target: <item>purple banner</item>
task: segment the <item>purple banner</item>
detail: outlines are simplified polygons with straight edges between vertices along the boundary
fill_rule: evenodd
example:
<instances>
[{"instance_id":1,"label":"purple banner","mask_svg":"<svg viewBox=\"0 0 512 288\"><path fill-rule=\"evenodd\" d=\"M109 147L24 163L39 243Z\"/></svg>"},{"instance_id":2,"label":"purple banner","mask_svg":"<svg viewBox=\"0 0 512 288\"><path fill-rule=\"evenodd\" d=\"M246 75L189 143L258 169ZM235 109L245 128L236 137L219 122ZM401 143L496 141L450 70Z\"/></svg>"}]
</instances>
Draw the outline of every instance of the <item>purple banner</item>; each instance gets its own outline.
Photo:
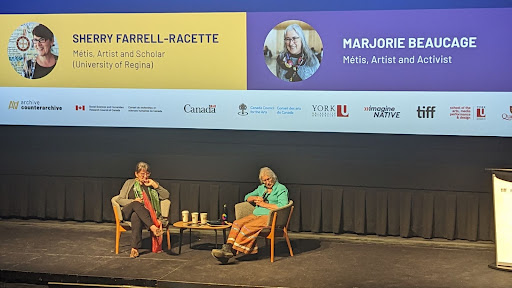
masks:
<instances>
[{"instance_id":1,"label":"purple banner","mask_svg":"<svg viewBox=\"0 0 512 288\"><path fill-rule=\"evenodd\" d=\"M247 13L248 90L319 90L362 91L512 91L512 31L512 8L490 8L484 9L369 11ZM292 51L288 44L303 41L315 48L318 56L319 66L313 63L309 69L302 61L304 57L286 58L290 53L278 53ZM305 36L300 39L298 33L284 34L289 20L299 20ZM262 52L266 44L271 52L264 56ZM278 59L281 54L284 60ZM308 69L311 73L303 73Z\"/></svg>"}]
</instances>

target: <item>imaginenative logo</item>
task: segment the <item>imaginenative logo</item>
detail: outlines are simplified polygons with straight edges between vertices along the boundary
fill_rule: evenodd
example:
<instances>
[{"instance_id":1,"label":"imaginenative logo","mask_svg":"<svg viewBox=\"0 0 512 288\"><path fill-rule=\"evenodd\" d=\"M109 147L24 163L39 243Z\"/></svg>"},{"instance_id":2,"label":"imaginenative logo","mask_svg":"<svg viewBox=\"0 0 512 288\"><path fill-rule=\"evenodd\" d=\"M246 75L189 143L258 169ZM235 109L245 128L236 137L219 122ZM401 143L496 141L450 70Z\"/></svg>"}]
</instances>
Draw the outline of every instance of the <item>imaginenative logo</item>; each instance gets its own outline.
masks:
<instances>
[{"instance_id":1,"label":"imaginenative logo","mask_svg":"<svg viewBox=\"0 0 512 288\"><path fill-rule=\"evenodd\" d=\"M365 106L364 109L365 112L370 112L374 113L372 114L374 118L400 118L400 111L397 111L396 107L390 106L373 106L369 105L371 106Z\"/></svg>"}]
</instances>

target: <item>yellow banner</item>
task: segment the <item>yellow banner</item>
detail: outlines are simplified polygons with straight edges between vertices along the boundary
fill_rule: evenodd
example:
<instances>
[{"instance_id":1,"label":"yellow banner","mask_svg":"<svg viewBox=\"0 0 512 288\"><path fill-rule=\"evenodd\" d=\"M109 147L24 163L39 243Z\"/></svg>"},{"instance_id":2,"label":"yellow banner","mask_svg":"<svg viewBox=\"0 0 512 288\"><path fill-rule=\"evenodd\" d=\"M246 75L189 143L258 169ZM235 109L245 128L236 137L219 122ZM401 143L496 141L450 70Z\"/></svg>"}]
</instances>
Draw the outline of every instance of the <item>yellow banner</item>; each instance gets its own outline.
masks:
<instances>
[{"instance_id":1,"label":"yellow banner","mask_svg":"<svg viewBox=\"0 0 512 288\"><path fill-rule=\"evenodd\" d=\"M18 87L31 86L46 87L136 88L175 89L226 89L245 90L247 86L246 35L246 13L191 13L163 14L103 14L11 15L0 15L0 86Z\"/></svg>"}]
</instances>

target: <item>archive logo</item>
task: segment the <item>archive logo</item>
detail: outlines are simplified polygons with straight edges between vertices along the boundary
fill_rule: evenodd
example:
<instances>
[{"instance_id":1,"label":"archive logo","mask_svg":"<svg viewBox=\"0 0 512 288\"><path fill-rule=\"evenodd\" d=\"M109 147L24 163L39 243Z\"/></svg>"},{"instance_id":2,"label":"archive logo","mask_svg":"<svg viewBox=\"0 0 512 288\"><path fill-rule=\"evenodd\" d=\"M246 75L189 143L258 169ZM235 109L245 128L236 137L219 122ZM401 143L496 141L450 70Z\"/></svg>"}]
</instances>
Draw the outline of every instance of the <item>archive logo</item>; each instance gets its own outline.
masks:
<instances>
[{"instance_id":1,"label":"archive logo","mask_svg":"<svg viewBox=\"0 0 512 288\"><path fill-rule=\"evenodd\" d=\"M9 104L8 109L12 109L16 110L18 109L19 101L10 101Z\"/></svg>"}]
</instances>

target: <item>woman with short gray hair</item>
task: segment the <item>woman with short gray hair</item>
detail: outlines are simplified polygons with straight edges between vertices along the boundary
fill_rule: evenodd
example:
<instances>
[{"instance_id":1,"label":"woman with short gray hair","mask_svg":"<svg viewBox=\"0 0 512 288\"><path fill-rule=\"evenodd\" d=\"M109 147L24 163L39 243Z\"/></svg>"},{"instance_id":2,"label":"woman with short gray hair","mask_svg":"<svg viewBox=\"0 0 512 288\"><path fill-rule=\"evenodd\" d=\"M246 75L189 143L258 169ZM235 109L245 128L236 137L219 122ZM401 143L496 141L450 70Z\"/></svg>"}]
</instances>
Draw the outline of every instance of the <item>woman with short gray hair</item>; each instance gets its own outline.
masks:
<instances>
[{"instance_id":1,"label":"woman with short gray hair","mask_svg":"<svg viewBox=\"0 0 512 288\"><path fill-rule=\"evenodd\" d=\"M119 194L117 201L122 208L122 213L123 219L132 221L132 237L130 258L135 258L139 256L138 249L140 249L142 244L142 229L148 229L152 232L153 242L152 252L162 252L162 224L159 219L161 215L160 206L160 200L169 199L170 193L164 188L152 179L150 177L151 174L149 165L143 161L136 164L135 173L135 178L126 180Z\"/></svg>"}]
</instances>

